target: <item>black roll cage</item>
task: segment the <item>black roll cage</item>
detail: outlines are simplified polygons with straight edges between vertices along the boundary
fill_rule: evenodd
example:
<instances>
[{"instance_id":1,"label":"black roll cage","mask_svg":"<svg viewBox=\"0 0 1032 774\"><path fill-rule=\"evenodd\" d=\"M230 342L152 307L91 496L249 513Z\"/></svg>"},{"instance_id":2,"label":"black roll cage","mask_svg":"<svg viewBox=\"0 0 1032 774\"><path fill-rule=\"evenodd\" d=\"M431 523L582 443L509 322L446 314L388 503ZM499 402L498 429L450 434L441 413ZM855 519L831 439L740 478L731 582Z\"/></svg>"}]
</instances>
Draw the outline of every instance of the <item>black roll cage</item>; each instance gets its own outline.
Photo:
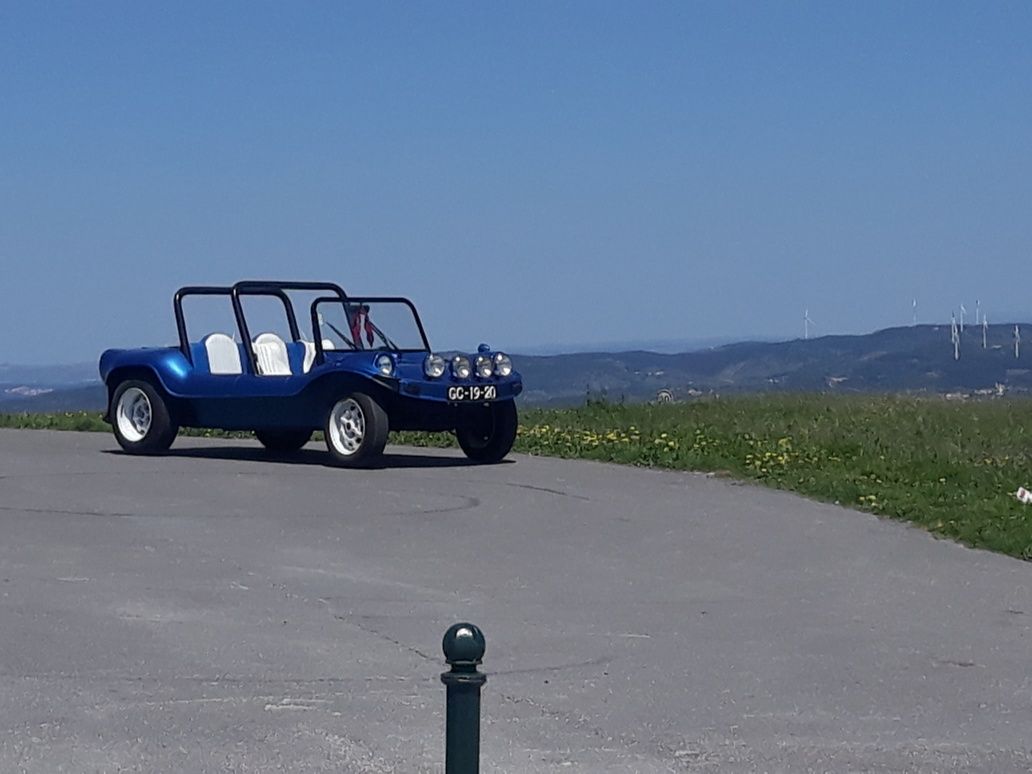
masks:
<instances>
[{"instance_id":1,"label":"black roll cage","mask_svg":"<svg viewBox=\"0 0 1032 774\"><path fill-rule=\"evenodd\" d=\"M276 297L283 303L293 341L300 341L300 332L292 303L286 291L322 291L334 293L332 300L345 300L349 297L337 283L296 281L244 280L229 286L187 286L179 289L175 294L173 300L174 311L179 339L180 349L188 362L193 363L181 300L188 295L226 295L230 297L236 321L242 341L248 344L245 348L251 373L258 373L249 330L240 300L242 295L259 295Z\"/></svg>"},{"instance_id":2,"label":"black roll cage","mask_svg":"<svg viewBox=\"0 0 1032 774\"><path fill-rule=\"evenodd\" d=\"M349 297L337 283L323 282L253 280L244 280L229 286L184 286L174 294L173 305L181 352L190 364L194 366L182 305L183 298L190 295L229 296L241 338L247 344L245 348L250 372L256 375L257 367L249 330L240 297L247 295L278 297L284 307L293 341L301 341L301 336L292 302L286 291L320 291L334 294L315 298L311 303L310 312L315 350L315 363L322 365L325 361L317 315L317 304L327 302L344 302L346 316L348 303L405 303L412 312L424 345L424 351L430 351L429 343L418 311L409 299L401 297Z\"/></svg>"}]
</instances>

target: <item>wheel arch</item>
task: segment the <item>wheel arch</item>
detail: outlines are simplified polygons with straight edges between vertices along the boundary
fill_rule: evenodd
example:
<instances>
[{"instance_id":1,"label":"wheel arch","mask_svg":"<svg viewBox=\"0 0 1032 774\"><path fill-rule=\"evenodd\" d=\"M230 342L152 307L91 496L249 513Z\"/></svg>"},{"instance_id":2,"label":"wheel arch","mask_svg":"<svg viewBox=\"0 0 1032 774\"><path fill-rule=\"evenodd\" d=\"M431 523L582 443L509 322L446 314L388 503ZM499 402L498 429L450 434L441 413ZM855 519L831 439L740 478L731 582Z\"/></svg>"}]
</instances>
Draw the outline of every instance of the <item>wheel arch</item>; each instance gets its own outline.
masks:
<instances>
[{"instance_id":1,"label":"wheel arch","mask_svg":"<svg viewBox=\"0 0 1032 774\"><path fill-rule=\"evenodd\" d=\"M320 414L327 412L342 395L355 392L362 392L376 400L389 415L396 392L376 379L361 374L351 373L329 373L318 378L307 388L311 399L317 403Z\"/></svg>"},{"instance_id":2,"label":"wheel arch","mask_svg":"<svg viewBox=\"0 0 1032 774\"><path fill-rule=\"evenodd\" d=\"M163 383L157 371L153 367L145 365L128 365L113 369L108 375L106 380L107 396L107 407L103 419L110 424L112 420L111 413L114 394L119 385L127 381L144 381L151 385L159 394L165 402L174 422L176 418L175 400Z\"/></svg>"}]
</instances>

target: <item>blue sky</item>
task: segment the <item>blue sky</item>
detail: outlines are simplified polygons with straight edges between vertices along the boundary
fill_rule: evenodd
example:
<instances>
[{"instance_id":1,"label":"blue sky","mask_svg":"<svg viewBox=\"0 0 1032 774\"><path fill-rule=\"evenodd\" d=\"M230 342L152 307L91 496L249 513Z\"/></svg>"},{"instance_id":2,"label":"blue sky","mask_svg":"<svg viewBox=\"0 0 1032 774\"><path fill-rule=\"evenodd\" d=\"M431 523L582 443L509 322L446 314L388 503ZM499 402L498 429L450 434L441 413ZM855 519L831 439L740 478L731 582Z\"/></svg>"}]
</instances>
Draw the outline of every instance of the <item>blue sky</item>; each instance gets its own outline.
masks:
<instances>
[{"instance_id":1,"label":"blue sky","mask_svg":"<svg viewBox=\"0 0 1032 774\"><path fill-rule=\"evenodd\" d=\"M417 302L435 346L564 347L650 339L801 335L804 307L824 333L862 332L910 321L914 296L923 321L948 320L951 309L980 300L993 322L1032 315L1032 3L552 3L90 3L0 2L0 327L0 362L82 361L110 346L165 344L175 339L170 297L179 285L257 278L333 279L355 293L404 294Z\"/></svg>"}]
</instances>

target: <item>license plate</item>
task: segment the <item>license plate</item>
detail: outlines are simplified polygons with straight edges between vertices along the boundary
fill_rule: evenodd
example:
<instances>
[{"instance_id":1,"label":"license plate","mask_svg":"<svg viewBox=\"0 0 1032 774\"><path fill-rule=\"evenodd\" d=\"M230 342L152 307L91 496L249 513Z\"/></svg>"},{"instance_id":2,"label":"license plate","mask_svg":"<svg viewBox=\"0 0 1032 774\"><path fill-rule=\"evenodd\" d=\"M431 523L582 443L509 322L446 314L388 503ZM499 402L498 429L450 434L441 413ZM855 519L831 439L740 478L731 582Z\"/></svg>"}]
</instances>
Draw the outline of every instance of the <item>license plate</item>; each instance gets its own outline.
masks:
<instances>
[{"instance_id":1,"label":"license plate","mask_svg":"<svg viewBox=\"0 0 1032 774\"><path fill-rule=\"evenodd\" d=\"M449 401L463 402L464 401L488 401L497 399L497 387L494 385L463 385L449 387L447 395Z\"/></svg>"}]
</instances>

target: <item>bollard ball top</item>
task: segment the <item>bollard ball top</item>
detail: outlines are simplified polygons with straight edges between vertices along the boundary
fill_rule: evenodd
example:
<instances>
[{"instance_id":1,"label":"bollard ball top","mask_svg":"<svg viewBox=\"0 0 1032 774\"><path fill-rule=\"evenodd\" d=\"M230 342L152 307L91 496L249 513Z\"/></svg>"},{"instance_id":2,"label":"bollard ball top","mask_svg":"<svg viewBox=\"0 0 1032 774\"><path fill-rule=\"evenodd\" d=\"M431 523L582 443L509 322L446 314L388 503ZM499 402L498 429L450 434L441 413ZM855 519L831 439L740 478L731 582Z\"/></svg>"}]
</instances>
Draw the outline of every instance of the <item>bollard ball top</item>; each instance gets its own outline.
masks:
<instances>
[{"instance_id":1,"label":"bollard ball top","mask_svg":"<svg viewBox=\"0 0 1032 774\"><path fill-rule=\"evenodd\" d=\"M453 625L448 629L443 638L442 647L447 663L451 665L470 666L480 664L486 649L486 642L482 631L475 625L468 623L458 623Z\"/></svg>"}]
</instances>

